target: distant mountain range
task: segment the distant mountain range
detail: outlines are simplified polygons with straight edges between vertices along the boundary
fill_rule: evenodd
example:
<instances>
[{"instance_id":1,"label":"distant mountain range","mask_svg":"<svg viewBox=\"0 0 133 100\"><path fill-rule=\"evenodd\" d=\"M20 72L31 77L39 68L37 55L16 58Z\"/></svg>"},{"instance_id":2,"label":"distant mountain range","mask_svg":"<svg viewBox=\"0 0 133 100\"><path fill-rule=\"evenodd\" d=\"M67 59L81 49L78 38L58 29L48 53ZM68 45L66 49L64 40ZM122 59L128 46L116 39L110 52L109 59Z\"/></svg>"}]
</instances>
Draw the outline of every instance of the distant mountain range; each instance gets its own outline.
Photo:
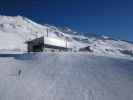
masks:
<instances>
[{"instance_id":1,"label":"distant mountain range","mask_svg":"<svg viewBox=\"0 0 133 100\"><path fill-rule=\"evenodd\" d=\"M45 37L47 34L47 29L48 31L49 37L55 38L58 39L63 39L68 41L72 43L73 44L73 48L76 48L76 50L81 50L87 51L88 46L89 48L92 52L90 52L90 53L102 55L117 56L126 56L133 57L133 43L131 42L120 40L113 39L109 37L105 36L101 36L93 34L89 34L86 36L82 35L78 32L76 32L71 29L66 27L64 28L60 28L46 24L46 25L37 24L36 22L30 20L30 19L20 16L13 16L15 17L7 16L2 16L1 14L0 19L0 53L12 51L15 52L25 52L27 48L25 41L31 40L35 38L43 36ZM88 51L89 53L89 50Z\"/></svg>"}]
</instances>

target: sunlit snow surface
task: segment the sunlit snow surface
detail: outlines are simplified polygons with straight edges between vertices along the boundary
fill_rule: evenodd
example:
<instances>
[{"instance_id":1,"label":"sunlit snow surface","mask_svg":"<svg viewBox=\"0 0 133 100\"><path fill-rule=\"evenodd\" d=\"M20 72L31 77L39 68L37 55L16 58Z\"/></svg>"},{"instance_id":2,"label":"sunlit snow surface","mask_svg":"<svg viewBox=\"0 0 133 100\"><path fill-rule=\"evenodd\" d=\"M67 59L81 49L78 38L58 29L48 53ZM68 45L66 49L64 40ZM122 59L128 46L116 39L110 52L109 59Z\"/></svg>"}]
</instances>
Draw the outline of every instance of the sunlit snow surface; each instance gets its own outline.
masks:
<instances>
[{"instance_id":1,"label":"sunlit snow surface","mask_svg":"<svg viewBox=\"0 0 133 100\"><path fill-rule=\"evenodd\" d=\"M0 100L133 100L133 60L120 59L96 56L89 55L84 53L83 54L61 53L43 53L41 54L35 54L13 55L0 55ZM20 69L22 72L19 77L18 72Z\"/></svg>"},{"instance_id":2,"label":"sunlit snow surface","mask_svg":"<svg viewBox=\"0 0 133 100\"><path fill-rule=\"evenodd\" d=\"M8 53L22 53L27 51L27 46L26 41L30 41L33 39L35 39L44 36L44 40L45 44L50 45L52 45L62 47L72 48L73 50L74 51L83 50L83 48L89 47L93 53L93 54L104 55L120 57L126 56L127 57L132 57L133 59L133 43L117 39L113 39L110 37L102 35L102 36L94 34L88 33L79 33L68 28L61 28L49 25L42 25L35 22L25 17L19 16L6 16L0 15L0 54L3 53L7 54ZM88 36L83 36L86 34Z\"/></svg>"}]
</instances>

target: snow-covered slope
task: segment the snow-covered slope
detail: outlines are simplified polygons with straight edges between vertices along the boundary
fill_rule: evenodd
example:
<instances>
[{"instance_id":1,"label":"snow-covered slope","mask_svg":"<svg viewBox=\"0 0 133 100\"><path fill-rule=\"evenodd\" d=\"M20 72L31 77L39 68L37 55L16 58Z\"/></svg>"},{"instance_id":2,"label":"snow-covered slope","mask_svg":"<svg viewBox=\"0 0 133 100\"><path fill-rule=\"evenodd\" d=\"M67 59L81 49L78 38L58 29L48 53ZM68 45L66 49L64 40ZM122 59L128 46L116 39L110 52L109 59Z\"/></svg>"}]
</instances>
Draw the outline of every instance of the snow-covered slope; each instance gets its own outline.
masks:
<instances>
[{"instance_id":1,"label":"snow-covered slope","mask_svg":"<svg viewBox=\"0 0 133 100\"><path fill-rule=\"evenodd\" d=\"M43 53L45 54L39 54L35 55L31 54L21 55L14 55L15 59L8 57L4 58L0 56L0 100L133 100L133 61L131 60L127 60L117 59L105 57L91 56L85 53L81 54L63 53L47 53L49 54ZM18 74L19 70L21 70L21 74L20 75Z\"/></svg>"},{"instance_id":2,"label":"snow-covered slope","mask_svg":"<svg viewBox=\"0 0 133 100\"><path fill-rule=\"evenodd\" d=\"M15 50L15 52L18 51L26 51L27 47L26 46L25 41L42 36L46 36L47 34L47 29L48 31L48 35L50 38L61 39L65 41L67 40L67 41L71 43L73 48L76 50L89 46L92 51L93 54L111 55L118 56L133 56L133 44L125 41L117 40L112 39L106 36L99 36L93 35L93 36L88 34L88 36L79 35L81 34L70 29L68 28L58 28L53 26L47 25L41 25L34 22L27 18L19 16L12 17L8 16L0 16L0 51L6 50L13 51Z\"/></svg>"}]
</instances>

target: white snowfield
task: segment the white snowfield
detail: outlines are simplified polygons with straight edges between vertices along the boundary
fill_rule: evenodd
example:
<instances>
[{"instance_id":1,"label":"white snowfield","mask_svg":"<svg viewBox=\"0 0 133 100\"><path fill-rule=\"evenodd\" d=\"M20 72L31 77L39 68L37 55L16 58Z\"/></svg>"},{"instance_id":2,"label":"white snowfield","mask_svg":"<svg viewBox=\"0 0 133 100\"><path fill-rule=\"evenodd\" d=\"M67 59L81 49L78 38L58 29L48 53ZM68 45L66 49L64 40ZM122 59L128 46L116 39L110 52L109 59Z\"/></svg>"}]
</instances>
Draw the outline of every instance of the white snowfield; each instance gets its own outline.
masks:
<instances>
[{"instance_id":1,"label":"white snowfield","mask_svg":"<svg viewBox=\"0 0 133 100\"><path fill-rule=\"evenodd\" d=\"M21 52L22 51L28 51L26 50L27 46L28 45L24 44L24 40L22 40L22 38L18 35L13 33L9 33L3 32L0 31L0 54L2 52L6 52L10 50L17 52L17 51Z\"/></svg>"},{"instance_id":2,"label":"white snowfield","mask_svg":"<svg viewBox=\"0 0 133 100\"><path fill-rule=\"evenodd\" d=\"M44 43L48 45L58 46L58 47L71 48L73 47L72 43L67 41L68 40L65 40L58 38L45 37L44 39Z\"/></svg>"},{"instance_id":3,"label":"white snowfield","mask_svg":"<svg viewBox=\"0 0 133 100\"><path fill-rule=\"evenodd\" d=\"M87 37L82 35L80 35L76 32L68 28L58 28L53 26L47 25L41 25L34 22L27 18L19 16L12 17L8 16L2 16L1 14L0 19L0 53L5 52L5 53L9 52L14 51L14 53L19 52L23 52L27 51L27 47L25 43L25 41L31 40L42 36L47 37L47 34L49 39L46 39L45 41L46 43L55 45L60 46L66 46L65 40L68 44L68 47L71 47L77 50L78 50L85 47L90 46L93 52L93 54L113 56L122 57L120 56L133 57L133 43L126 42L126 41L110 39L109 37L105 36L91 36L91 35ZM48 31L48 35L47 33Z\"/></svg>"},{"instance_id":4,"label":"white snowfield","mask_svg":"<svg viewBox=\"0 0 133 100\"><path fill-rule=\"evenodd\" d=\"M6 55L9 57L0 57L0 100L133 100L133 60L115 59L113 58L93 56L88 55L85 53L80 54L64 53L47 53L43 54L39 54L33 55L35 54L15 55ZM21 69L21 74L20 72Z\"/></svg>"}]
</instances>

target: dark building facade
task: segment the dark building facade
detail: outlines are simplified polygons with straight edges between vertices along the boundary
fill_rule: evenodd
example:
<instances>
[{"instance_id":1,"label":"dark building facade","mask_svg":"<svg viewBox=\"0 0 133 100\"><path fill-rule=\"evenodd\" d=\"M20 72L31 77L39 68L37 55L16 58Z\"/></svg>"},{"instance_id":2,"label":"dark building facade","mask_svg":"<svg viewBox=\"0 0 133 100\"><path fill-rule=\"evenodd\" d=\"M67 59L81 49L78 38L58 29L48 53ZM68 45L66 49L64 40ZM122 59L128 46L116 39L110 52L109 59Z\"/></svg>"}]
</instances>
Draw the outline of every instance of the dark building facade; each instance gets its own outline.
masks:
<instances>
[{"instance_id":1,"label":"dark building facade","mask_svg":"<svg viewBox=\"0 0 133 100\"><path fill-rule=\"evenodd\" d=\"M72 51L72 49L71 48L67 48L67 45L66 47L56 46L58 45L48 44L44 43L44 37L39 37L41 38L37 38L26 42L28 46L27 45L28 52L37 52L50 51L52 52L57 51Z\"/></svg>"},{"instance_id":2,"label":"dark building facade","mask_svg":"<svg viewBox=\"0 0 133 100\"><path fill-rule=\"evenodd\" d=\"M39 37L41 38L32 39L34 40L28 41L26 42L28 46L27 45L28 52L43 52L44 46L44 37Z\"/></svg>"}]
</instances>

